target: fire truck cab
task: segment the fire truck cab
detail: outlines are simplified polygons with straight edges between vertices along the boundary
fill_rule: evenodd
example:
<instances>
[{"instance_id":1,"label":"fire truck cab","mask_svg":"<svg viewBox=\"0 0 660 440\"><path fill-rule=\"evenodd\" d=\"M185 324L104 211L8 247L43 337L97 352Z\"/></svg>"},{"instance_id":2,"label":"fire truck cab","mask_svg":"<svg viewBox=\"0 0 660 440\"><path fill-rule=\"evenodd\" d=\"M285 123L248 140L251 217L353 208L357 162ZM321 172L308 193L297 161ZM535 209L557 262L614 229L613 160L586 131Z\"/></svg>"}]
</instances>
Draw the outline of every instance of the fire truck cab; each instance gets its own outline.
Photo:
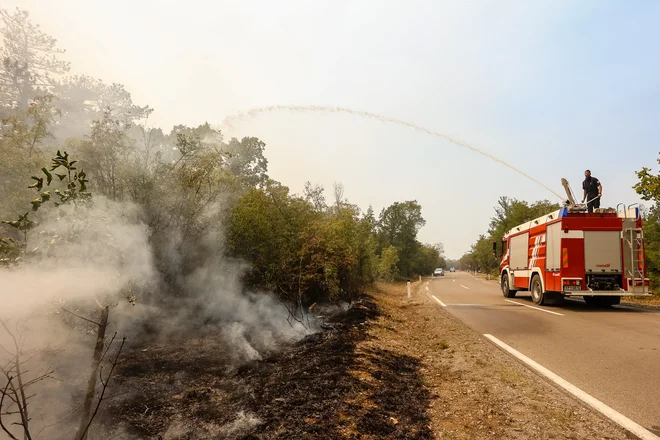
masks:
<instances>
[{"instance_id":1,"label":"fire truck cab","mask_svg":"<svg viewBox=\"0 0 660 440\"><path fill-rule=\"evenodd\" d=\"M567 203L567 206L514 228L506 233L500 245L493 243L494 251L500 258L500 283L503 296L512 298L520 291L530 291L533 301L538 305L553 297L582 296L587 304L594 306L608 306L618 304L622 296L650 296L645 260L642 220L639 209L633 205L619 209L597 209L592 213L585 212L587 207Z\"/></svg>"}]
</instances>

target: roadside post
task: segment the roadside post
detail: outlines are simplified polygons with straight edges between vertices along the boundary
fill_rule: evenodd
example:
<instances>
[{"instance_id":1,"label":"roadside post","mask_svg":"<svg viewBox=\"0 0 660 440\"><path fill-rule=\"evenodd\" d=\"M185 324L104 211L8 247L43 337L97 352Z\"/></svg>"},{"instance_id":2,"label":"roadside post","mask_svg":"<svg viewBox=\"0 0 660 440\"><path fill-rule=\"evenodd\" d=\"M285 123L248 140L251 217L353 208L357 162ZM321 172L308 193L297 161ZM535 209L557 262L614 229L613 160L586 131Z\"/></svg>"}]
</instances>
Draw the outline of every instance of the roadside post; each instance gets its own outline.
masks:
<instances>
[{"instance_id":1,"label":"roadside post","mask_svg":"<svg viewBox=\"0 0 660 440\"><path fill-rule=\"evenodd\" d=\"M411 297L411 284L410 280L407 280L407 290L408 298L410 301Z\"/></svg>"}]
</instances>

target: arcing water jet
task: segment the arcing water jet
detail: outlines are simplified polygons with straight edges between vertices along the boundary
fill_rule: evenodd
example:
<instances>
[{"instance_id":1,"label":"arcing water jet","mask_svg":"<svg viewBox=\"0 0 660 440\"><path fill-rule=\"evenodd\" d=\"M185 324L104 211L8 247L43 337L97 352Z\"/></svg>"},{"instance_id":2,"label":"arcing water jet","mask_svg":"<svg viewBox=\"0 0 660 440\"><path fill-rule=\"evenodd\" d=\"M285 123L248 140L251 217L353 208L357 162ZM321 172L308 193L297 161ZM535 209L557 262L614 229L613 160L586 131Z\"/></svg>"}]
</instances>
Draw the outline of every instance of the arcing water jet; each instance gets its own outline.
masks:
<instances>
[{"instance_id":1,"label":"arcing water jet","mask_svg":"<svg viewBox=\"0 0 660 440\"><path fill-rule=\"evenodd\" d=\"M461 141L455 139L449 136L423 127L412 123L397 119L364 111L355 110L343 107L327 106L306 106L284 105L277 105L251 109L244 113L228 117L223 121L223 125L229 125L232 120L240 119L245 116L254 117L259 114L263 113L287 110L294 112L340 112L378 120L383 122L406 126L433 136L445 139L454 144L469 149L504 165L522 175L546 189L563 201L565 198L541 182L512 165L499 158Z\"/></svg>"}]
</instances>

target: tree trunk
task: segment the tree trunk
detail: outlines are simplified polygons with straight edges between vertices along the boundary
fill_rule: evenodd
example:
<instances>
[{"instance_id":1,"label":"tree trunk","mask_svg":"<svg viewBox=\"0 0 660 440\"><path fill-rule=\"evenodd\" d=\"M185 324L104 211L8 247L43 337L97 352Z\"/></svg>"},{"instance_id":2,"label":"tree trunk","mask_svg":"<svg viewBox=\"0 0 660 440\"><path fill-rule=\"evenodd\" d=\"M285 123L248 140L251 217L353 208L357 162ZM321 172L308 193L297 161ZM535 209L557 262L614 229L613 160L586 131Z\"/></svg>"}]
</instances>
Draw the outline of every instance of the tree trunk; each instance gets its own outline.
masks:
<instances>
[{"instance_id":1,"label":"tree trunk","mask_svg":"<svg viewBox=\"0 0 660 440\"><path fill-rule=\"evenodd\" d=\"M94 399L99 367L103 353L106 329L108 323L109 307L102 308L102 314L98 329L97 338L87 389L78 431L75 438L77 440L86 440L89 431L85 432L90 418L91 410Z\"/></svg>"}]
</instances>

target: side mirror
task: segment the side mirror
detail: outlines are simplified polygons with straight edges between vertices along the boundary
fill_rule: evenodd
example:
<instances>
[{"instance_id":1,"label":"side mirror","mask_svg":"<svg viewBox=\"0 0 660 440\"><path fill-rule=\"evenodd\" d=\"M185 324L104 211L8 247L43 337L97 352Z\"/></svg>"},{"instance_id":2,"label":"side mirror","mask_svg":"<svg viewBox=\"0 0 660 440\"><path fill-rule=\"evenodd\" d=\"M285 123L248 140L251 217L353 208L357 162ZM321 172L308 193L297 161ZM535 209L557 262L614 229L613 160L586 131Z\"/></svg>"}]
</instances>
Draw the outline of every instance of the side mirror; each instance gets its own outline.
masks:
<instances>
[{"instance_id":1,"label":"side mirror","mask_svg":"<svg viewBox=\"0 0 660 440\"><path fill-rule=\"evenodd\" d=\"M492 245L493 247L493 254L496 258L497 256L497 241L493 241Z\"/></svg>"}]
</instances>

